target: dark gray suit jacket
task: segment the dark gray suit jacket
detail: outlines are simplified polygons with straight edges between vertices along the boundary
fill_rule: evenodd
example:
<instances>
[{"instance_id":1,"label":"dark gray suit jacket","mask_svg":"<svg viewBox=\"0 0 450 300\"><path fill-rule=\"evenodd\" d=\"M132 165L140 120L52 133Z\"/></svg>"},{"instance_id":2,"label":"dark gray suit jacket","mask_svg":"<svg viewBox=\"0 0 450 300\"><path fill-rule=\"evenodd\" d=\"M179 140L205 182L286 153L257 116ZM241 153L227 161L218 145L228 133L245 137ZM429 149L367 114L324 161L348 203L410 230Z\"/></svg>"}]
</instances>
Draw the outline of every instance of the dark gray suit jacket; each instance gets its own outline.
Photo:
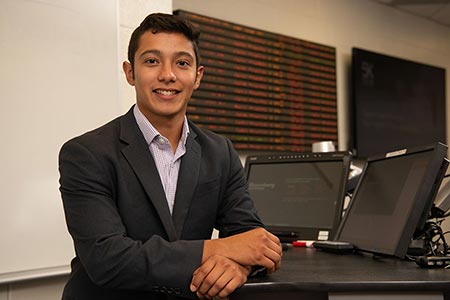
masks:
<instances>
[{"instance_id":1,"label":"dark gray suit jacket","mask_svg":"<svg viewBox=\"0 0 450 300\"><path fill-rule=\"evenodd\" d=\"M167 299L174 296L196 298L188 289L193 272L201 263L203 240L211 238L213 228L217 228L222 236L228 236L254 228L263 226L256 214L253 204L249 197L241 163L229 140L206 130L202 130L189 122L190 134L187 140L187 150L181 162L173 215L170 213L157 169L142 133L138 127L131 109L128 113L95 130L68 141L62 148L59 156L60 186L68 229L74 241L76 256L72 262L72 272L64 290L63 299L109 299Z\"/></svg>"}]
</instances>

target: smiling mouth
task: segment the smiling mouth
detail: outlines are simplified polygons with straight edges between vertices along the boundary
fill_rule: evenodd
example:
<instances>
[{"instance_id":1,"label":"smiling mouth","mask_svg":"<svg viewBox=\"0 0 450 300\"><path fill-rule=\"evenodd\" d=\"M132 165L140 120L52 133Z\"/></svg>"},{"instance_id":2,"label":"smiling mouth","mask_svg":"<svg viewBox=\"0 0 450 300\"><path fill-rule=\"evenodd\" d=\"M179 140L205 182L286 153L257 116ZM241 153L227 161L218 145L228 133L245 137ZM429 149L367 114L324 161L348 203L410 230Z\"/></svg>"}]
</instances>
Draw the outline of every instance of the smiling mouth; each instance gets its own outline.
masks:
<instances>
[{"instance_id":1,"label":"smiling mouth","mask_svg":"<svg viewBox=\"0 0 450 300\"><path fill-rule=\"evenodd\" d=\"M161 95L168 96L174 95L180 92L176 90L169 90L157 89L155 90L154 91L154 92Z\"/></svg>"}]
</instances>

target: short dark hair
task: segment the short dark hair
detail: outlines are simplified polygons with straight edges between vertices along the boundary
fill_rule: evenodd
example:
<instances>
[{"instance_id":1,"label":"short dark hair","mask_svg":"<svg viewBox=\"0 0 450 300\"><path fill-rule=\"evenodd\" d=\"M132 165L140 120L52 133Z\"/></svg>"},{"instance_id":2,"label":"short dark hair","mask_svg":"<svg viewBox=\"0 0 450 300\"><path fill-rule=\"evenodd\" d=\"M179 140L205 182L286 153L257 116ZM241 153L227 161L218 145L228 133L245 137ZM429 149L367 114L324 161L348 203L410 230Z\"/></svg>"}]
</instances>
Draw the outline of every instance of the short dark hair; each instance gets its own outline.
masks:
<instances>
[{"instance_id":1,"label":"short dark hair","mask_svg":"<svg viewBox=\"0 0 450 300\"><path fill-rule=\"evenodd\" d=\"M148 15L134 31L131 36L128 48L128 59L133 69L134 69L134 57L139 46L139 42L140 38L145 32L150 31L154 34L162 32L165 33L179 33L184 35L188 40L192 42L196 60L196 66L200 66L200 58L198 46L199 41L200 31L190 22L185 18L179 15L175 15L160 13L153 13Z\"/></svg>"}]
</instances>

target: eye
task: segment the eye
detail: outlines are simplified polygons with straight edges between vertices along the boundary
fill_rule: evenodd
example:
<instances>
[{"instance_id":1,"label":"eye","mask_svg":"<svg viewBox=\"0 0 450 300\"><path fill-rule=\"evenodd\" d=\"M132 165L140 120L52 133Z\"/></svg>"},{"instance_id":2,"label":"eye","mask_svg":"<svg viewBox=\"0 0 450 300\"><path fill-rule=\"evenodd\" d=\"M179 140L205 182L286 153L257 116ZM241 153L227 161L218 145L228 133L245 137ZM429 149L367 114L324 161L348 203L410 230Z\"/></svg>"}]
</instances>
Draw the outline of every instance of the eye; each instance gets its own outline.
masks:
<instances>
[{"instance_id":1,"label":"eye","mask_svg":"<svg viewBox=\"0 0 450 300\"><path fill-rule=\"evenodd\" d=\"M147 59L145 61L146 64L156 64L159 62L155 59L151 58Z\"/></svg>"},{"instance_id":2,"label":"eye","mask_svg":"<svg viewBox=\"0 0 450 300\"><path fill-rule=\"evenodd\" d=\"M177 62L178 65L182 67L189 67L190 65L191 64L187 61L185 60L181 60Z\"/></svg>"}]
</instances>

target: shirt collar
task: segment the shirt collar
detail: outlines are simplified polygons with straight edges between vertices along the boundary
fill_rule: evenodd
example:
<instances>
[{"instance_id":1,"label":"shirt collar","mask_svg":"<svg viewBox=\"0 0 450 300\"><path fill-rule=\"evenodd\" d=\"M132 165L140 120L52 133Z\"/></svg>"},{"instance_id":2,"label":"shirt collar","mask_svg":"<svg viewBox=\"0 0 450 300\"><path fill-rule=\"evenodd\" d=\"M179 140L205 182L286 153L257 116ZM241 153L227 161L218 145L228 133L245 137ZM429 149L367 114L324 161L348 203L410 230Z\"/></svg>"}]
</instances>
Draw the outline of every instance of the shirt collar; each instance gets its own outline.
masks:
<instances>
[{"instance_id":1,"label":"shirt collar","mask_svg":"<svg viewBox=\"0 0 450 300\"><path fill-rule=\"evenodd\" d=\"M150 145L157 136L162 136L154 126L150 122L144 115L140 110L136 104L133 109L134 116L138 125L138 126L143 134L148 146ZM185 146L187 138L189 134L189 128L186 115L184 117L184 121L183 125L182 132L180 140Z\"/></svg>"}]
</instances>

